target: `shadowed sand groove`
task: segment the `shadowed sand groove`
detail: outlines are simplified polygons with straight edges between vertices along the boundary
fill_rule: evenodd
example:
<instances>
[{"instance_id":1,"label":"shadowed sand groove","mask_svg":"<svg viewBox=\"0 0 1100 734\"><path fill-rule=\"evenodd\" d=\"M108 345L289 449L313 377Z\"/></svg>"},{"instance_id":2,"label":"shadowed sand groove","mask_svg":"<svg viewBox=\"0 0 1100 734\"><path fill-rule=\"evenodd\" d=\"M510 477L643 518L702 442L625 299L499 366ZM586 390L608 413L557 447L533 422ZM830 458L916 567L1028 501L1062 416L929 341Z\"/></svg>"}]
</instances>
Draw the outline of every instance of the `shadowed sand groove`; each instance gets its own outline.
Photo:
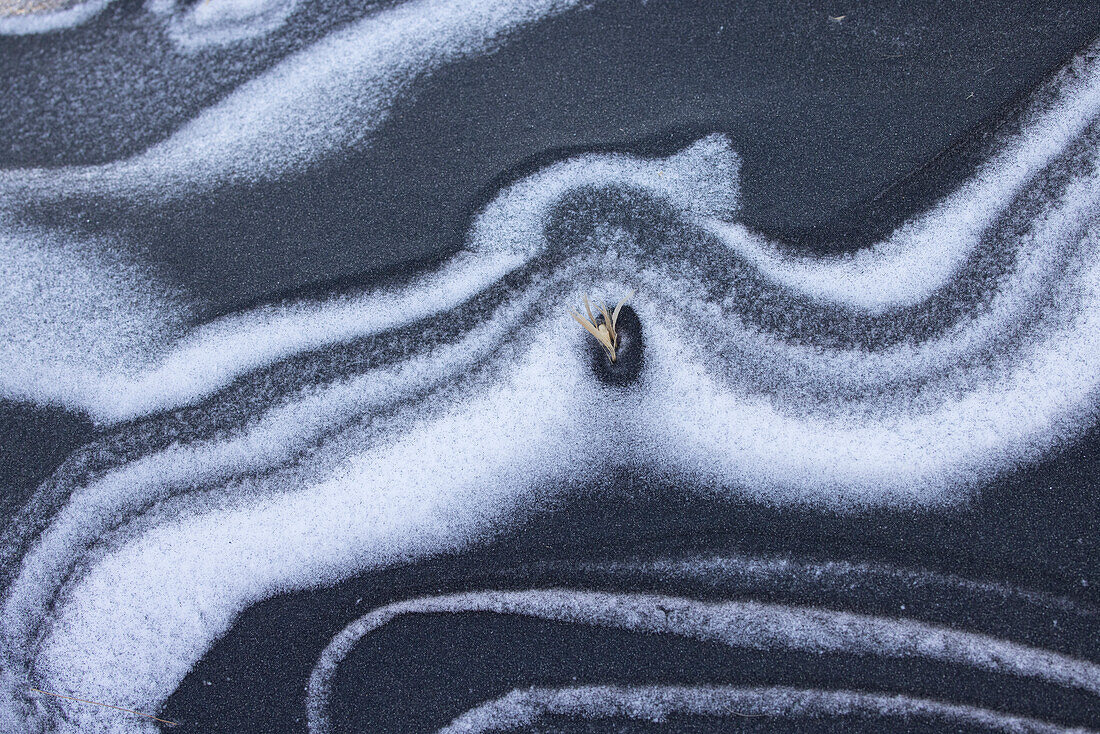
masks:
<instances>
[{"instance_id":1,"label":"shadowed sand groove","mask_svg":"<svg viewBox=\"0 0 1100 734\"><path fill-rule=\"evenodd\" d=\"M462 253L404 283L238 312L181 333L186 307L107 235L94 241L16 225L22 208L97 196L142 207L228 185L276 179L364 145L398 98L439 65L492 50L524 26L578 5L571 2L415 2L380 10L279 63L143 154L101 166L0 173L0 322L3 395L83 411L104 427L102 438L66 462L5 530L1 544L0 724L78 731L108 724L102 713L26 698L29 685L154 712L242 610L261 600L478 543L573 498L589 477L576 460L581 445L591 465L678 477L683 485L720 487L720 502L747 497L776 504L847 509L890 506L934 511L964 500L988 482L1078 437L1095 417L1100 335L1099 168L1100 63L1089 49L1039 93L1020 126L965 185L873 247L843 258L795 255L738 222L740 159L724 136L710 135L663 159L592 153L558 161L504 186L474 218ZM741 602L705 607L683 600L683 624L668 631L725 642L942 659L1097 694L1096 664L1019 643L918 621ZM611 391L593 378L585 335L566 315L584 292L613 303L634 288L632 307L645 336L645 358L629 385ZM654 596L597 597L538 597L566 619L571 602L591 605L616 624L648 623ZM760 636L736 638L717 613L760 624Z\"/></svg>"}]
</instances>

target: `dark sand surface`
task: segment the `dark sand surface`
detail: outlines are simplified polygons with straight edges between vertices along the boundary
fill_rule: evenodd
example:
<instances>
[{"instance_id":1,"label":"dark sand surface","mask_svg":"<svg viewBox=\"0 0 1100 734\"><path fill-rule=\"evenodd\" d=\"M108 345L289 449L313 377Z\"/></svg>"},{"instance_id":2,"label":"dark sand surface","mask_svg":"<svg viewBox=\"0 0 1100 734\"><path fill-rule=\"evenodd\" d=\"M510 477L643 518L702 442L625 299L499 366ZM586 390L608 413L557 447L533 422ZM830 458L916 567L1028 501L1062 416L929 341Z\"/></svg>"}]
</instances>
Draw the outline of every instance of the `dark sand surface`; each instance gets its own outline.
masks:
<instances>
[{"instance_id":1,"label":"dark sand surface","mask_svg":"<svg viewBox=\"0 0 1100 734\"><path fill-rule=\"evenodd\" d=\"M1032 3L887 2L852 8L815 2L651 3L614 2L540 24L499 52L444 68L399 104L370 149L269 184L229 188L155 209L111 200L67 202L29 214L32 220L97 232L121 232L194 301L196 321L294 295L325 294L416 274L459 248L474 213L505 183L574 151L668 153L707 132L725 132L742 158L744 223L793 247L824 254L851 251L874 241L958 185L987 153L992 132L1013 125L1022 99L1100 31L1100 5L1090 2ZM1092 429L1072 445L998 480L962 509L949 512L877 510L854 515L747 503L719 508L677 494L681 479L638 476L622 470L598 477L587 498L537 518L473 551L278 597L253 605L190 673L160 714L188 732L300 732L305 730L304 691L313 662L334 633L371 607L412 596L487 588L578 587L752 598L889 615L906 602L917 619L956 623L1094 660L1099 654L1095 621L1059 616L1050 606L984 606L962 591L919 592L900 581L850 589L842 598L824 587L748 589L739 586L667 584L625 573L597 576L580 562L728 554L884 564L1006 584L1098 604L1100 584L1097 477L1100 436ZM1084 726L1100 723L1095 697L935 663L873 662L854 656L732 651L710 643L472 612L404 620L355 651L337 681L339 731L431 732L470 707L518 687L584 682L806 685L908 692ZM0 167L55 166L120 159L156 143L241 82L359 12L327 0L306 10L266 42L185 55L130 21L142 5L124 0L70 33L0 39ZM74 450L98 434L91 421L68 412L0 401L0 512L9 515ZM822 720L791 731L872 731L876 722ZM715 723L683 720L674 731L719 731ZM596 731L564 720L547 722L547 731ZM735 720L729 731L772 731L757 722ZM621 731L657 731L635 721ZM941 729L914 721L911 732Z\"/></svg>"}]
</instances>

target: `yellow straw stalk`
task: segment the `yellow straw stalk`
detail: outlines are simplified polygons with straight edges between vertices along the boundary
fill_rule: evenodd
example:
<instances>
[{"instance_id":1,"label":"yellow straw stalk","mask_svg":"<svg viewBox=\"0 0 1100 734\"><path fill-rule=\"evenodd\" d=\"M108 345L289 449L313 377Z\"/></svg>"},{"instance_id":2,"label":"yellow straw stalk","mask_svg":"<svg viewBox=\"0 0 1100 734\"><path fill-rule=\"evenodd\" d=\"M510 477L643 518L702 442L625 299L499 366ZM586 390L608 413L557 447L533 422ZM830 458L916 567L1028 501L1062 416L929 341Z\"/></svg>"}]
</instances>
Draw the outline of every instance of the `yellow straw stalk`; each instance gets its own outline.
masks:
<instances>
[{"instance_id":1,"label":"yellow straw stalk","mask_svg":"<svg viewBox=\"0 0 1100 734\"><path fill-rule=\"evenodd\" d=\"M616 351L618 344L618 335L616 331L616 325L622 306L633 296L635 291L633 291L620 301L612 313L601 303L598 309L603 318L602 323L598 323L593 315L587 296L582 297L587 317L575 311L570 311L573 318L594 337L606 350L612 363L616 361L617 356Z\"/></svg>"}]
</instances>

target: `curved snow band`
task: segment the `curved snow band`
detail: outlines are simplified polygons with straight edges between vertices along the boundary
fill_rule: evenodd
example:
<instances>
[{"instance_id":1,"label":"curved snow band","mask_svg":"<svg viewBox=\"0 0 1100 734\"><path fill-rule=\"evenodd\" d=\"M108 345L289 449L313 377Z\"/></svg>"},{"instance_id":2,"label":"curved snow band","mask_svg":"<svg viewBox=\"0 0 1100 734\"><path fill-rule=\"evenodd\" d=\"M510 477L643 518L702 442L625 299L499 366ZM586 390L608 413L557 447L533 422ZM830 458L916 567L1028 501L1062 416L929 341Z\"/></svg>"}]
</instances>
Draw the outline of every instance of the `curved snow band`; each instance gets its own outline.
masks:
<instances>
[{"instance_id":1,"label":"curved snow band","mask_svg":"<svg viewBox=\"0 0 1100 734\"><path fill-rule=\"evenodd\" d=\"M466 250L436 271L394 287L235 314L178 336L178 306L105 242L72 241L65 233L18 230L11 222L22 204L86 195L161 200L234 182L278 177L341 149L362 145L418 76L465 55L489 52L513 29L573 6L569 2L414 2L379 12L288 58L140 156L101 166L0 174L0 321L4 395L83 410L103 423L130 421L74 458L38 493L3 537L2 717L19 725L41 714L25 696L26 684L153 712L242 609L266 597L474 543L584 481L576 446L595 446L585 461L665 472L780 503L924 506L955 502L984 482L1078 435L1094 416L1100 348L1100 258L1093 223L1100 190L1095 164L1100 65L1086 53L1049 86L1022 127L967 184L878 245L845 258L796 257L737 223L739 159L721 136L710 136L664 160L590 154L553 164L502 190L475 219ZM586 293L611 301L636 287L634 306L647 334L645 366L628 392L608 394L588 371L581 333L562 310ZM62 705L73 731L96 726L102 713Z\"/></svg>"}]
</instances>

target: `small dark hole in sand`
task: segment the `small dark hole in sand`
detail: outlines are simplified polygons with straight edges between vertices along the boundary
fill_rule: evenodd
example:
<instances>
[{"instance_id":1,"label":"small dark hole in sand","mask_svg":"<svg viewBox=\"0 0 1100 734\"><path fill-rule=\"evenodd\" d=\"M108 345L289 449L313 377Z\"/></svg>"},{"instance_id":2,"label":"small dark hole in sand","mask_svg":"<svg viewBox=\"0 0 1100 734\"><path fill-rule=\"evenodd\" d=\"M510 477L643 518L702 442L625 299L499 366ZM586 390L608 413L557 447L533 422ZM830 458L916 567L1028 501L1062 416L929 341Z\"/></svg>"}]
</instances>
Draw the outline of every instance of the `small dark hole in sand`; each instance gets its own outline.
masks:
<instances>
[{"instance_id":1,"label":"small dark hole in sand","mask_svg":"<svg viewBox=\"0 0 1100 734\"><path fill-rule=\"evenodd\" d=\"M591 354L593 370L598 380L604 384L616 386L628 386L636 381L642 369L644 357L644 339L641 321L636 312L628 305L623 305L615 325L618 336L617 359L613 364L606 350L595 339L587 339L585 343ZM604 322L601 314L596 320L597 325Z\"/></svg>"}]
</instances>

